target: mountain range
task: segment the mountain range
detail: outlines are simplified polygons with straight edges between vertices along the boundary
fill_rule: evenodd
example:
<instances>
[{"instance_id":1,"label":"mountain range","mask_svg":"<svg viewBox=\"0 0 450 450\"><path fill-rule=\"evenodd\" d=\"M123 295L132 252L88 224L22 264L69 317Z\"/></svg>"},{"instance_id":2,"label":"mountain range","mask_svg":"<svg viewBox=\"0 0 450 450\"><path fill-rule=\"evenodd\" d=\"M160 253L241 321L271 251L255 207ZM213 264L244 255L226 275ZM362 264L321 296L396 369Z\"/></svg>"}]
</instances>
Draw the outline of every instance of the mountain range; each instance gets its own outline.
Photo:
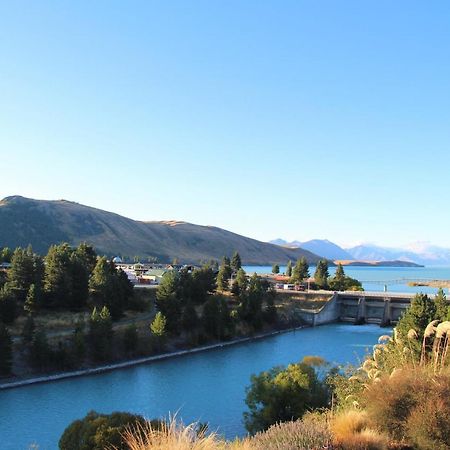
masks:
<instances>
[{"instance_id":1,"label":"mountain range","mask_svg":"<svg viewBox=\"0 0 450 450\"><path fill-rule=\"evenodd\" d=\"M333 260L377 261L400 261L411 262L422 265L431 266L446 266L450 265L450 249L433 245L426 243L416 243L403 248L397 248L385 247L372 244L362 244L357 246L346 248L341 247L336 244L325 239L317 239L304 242L296 241L289 242L279 238L269 242L289 248L302 248L310 251L320 256Z\"/></svg>"},{"instance_id":2,"label":"mountain range","mask_svg":"<svg viewBox=\"0 0 450 450\"><path fill-rule=\"evenodd\" d=\"M31 244L38 253L45 254L50 245L65 242L74 245L84 242L92 244L100 254L111 256L119 255L128 259L138 255L144 259L148 257L156 257L159 262L169 262L176 258L182 263L198 263L212 259L219 260L224 256L231 256L234 251L239 251L243 263L248 265L281 264L305 256L310 263L316 263L320 258L309 251L299 248L287 248L245 237L217 227L196 225L178 221L157 221L149 222L137 221L109 212L65 200L36 200L19 196L11 196L0 201L0 247L23 247Z\"/></svg>"}]
</instances>

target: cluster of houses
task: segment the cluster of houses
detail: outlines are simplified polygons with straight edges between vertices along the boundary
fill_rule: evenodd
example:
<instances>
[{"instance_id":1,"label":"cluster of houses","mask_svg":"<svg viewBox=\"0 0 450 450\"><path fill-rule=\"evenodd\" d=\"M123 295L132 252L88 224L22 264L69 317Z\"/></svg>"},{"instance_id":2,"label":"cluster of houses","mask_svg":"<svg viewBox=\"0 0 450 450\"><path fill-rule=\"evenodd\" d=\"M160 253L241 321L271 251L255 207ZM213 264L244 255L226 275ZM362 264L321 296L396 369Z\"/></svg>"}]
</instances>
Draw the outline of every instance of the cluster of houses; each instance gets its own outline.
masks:
<instances>
[{"instance_id":1,"label":"cluster of houses","mask_svg":"<svg viewBox=\"0 0 450 450\"><path fill-rule=\"evenodd\" d=\"M185 269L189 271L194 271L195 267L191 265L165 264L149 263L124 263L120 257L116 257L112 260L116 267L124 271L130 281L135 285L159 285L163 277L167 272L175 270L178 271Z\"/></svg>"}]
</instances>

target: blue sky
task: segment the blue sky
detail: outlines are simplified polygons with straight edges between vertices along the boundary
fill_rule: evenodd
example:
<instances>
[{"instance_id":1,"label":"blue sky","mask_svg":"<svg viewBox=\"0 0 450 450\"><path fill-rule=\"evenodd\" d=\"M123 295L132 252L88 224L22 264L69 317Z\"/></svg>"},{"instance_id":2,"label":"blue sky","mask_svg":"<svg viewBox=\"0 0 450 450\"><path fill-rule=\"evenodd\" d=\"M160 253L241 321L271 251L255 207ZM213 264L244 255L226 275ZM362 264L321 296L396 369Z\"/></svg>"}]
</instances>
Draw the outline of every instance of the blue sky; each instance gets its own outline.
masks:
<instances>
[{"instance_id":1,"label":"blue sky","mask_svg":"<svg viewBox=\"0 0 450 450\"><path fill-rule=\"evenodd\" d=\"M262 240L327 238L341 244L370 241L391 246L420 240L450 246L449 220L450 112L450 3L446 1L222 1L19 1L0 1L0 107L1 197L15 194L44 199L64 198L143 220L175 219L221 227Z\"/></svg>"}]
</instances>

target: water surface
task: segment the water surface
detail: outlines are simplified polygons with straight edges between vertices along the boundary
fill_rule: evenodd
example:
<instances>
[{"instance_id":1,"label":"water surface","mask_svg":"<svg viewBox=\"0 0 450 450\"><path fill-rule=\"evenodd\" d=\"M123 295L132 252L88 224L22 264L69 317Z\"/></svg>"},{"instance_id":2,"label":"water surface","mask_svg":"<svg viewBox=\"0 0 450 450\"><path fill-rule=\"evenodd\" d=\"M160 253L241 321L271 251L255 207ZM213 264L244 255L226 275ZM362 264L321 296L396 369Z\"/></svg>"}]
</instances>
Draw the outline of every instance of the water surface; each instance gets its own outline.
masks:
<instances>
[{"instance_id":1,"label":"water surface","mask_svg":"<svg viewBox=\"0 0 450 450\"><path fill-rule=\"evenodd\" d=\"M142 414L149 418L163 417L176 412L186 422L196 421L209 422L211 428L216 429L230 438L246 433L241 419L245 407L245 387L249 385L250 375L278 365L283 365L300 360L304 355L318 355L334 363L357 363L363 356L367 348L376 343L378 337L386 331L374 325L357 326L345 324L333 324L283 334L262 340L115 371L98 375L82 377L14 389L0 392L0 448L4 450L27 449L31 443L38 443L40 450L56 449L58 440L65 427L73 420L84 416L90 410L106 413L119 410Z\"/></svg>"},{"instance_id":2,"label":"water surface","mask_svg":"<svg viewBox=\"0 0 450 450\"><path fill-rule=\"evenodd\" d=\"M411 293L424 292L422 293L434 294L437 292L437 288L422 286L408 286L409 280L450 280L450 267L365 267L345 266L344 270L346 274L361 281L365 290L370 291L383 291L386 287L389 292ZM271 266L243 266L244 270L250 274L255 272L259 274L267 273L271 273ZM314 275L315 267L311 265L309 274ZM335 267L330 267L329 271L332 276L335 271ZM280 266L280 272L285 272L285 266ZM444 289L447 294L449 289Z\"/></svg>"}]
</instances>

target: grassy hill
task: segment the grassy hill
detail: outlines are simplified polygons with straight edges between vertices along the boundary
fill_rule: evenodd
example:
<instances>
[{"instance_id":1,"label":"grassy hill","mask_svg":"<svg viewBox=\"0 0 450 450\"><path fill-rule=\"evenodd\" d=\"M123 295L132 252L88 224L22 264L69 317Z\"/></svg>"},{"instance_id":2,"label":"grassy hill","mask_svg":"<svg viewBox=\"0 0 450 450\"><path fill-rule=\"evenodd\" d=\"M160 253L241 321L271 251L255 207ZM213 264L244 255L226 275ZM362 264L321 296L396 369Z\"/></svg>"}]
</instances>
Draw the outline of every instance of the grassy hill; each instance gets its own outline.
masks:
<instances>
[{"instance_id":1,"label":"grassy hill","mask_svg":"<svg viewBox=\"0 0 450 450\"><path fill-rule=\"evenodd\" d=\"M210 259L219 259L224 255L230 256L236 249L240 254L244 264L265 264L282 263L305 256L311 264L320 259L312 253L301 249L288 249L242 236L216 227L196 225L184 222L147 222L137 221L109 212L64 200L53 201L35 200L13 195L0 201L0 247L8 246L12 248L31 244L38 253L45 253L50 245L62 242L68 242L73 245L85 241L95 246L99 253L132 257L136 255L143 257L156 256L160 262L168 262L177 257L182 262L198 263Z\"/></svg>"}]
</instances>

